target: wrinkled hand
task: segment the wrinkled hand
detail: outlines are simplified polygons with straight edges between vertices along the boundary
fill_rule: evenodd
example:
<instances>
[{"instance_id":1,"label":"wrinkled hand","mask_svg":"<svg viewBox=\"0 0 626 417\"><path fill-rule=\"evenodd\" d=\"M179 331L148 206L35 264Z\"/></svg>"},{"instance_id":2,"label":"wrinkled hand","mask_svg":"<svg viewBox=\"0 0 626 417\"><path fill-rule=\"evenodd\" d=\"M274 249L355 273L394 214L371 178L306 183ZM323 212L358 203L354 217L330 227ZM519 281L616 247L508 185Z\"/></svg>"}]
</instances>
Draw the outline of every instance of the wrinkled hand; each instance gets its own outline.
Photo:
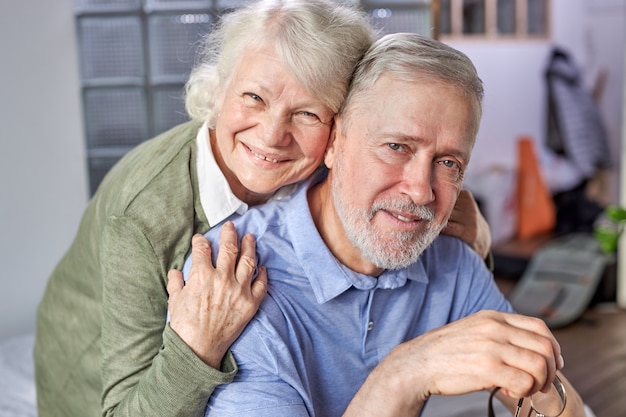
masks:
<instances>
[{"instance_id":1,"label":"wrinkled hand","mask_svg":"<svg viewBox=\"0 0 626 417\"><path fill-rule=\"evenodd\" d=\"M490 311L483 311L428 332L421 336L397 346L372 372L351 403L345 415L373 416L416 415L430 395L459 395L500 386L503 394L515 399L528 396L537 391L548 389L556 373L563 365L560 347L542 320L520 315Z\"/></svg>"},{"instance_id":2,"label":"wrinkled hand","mask_svg":"<svg viewBox=\"0 0 626 417\"><path fill-rule=\"evenodd\" d=\"M466 190L462 190L457 200L454 208L447 225L442 232L459 238L468 244L485 260L491 248L491 237L489 225L481 213L475 200L470 191Z\"/></svg>"},{"instance_id":3,"label":"wrinkled hand","mask_svg":"<svg viewBox=\"0 0 626 417\"><path fill-rule=\"evenodd\" d=\"M170 326L201 360L219 370L221 361L227 350L240 334L256 312L267 290L267 274L264 267L260 267L257 278L252 280L256 265L255 251L256 243L252 235L244 235L239 252L236 230L231 222L226 222L222 228L220 236L220 246L215 266L212 261L210 244L203 235L195 235L192 239L192 265L187 282L183 283L182 272L175 270L169 271L167 289L169 297Z\"/></svg>"},{"instance_id":4,"label":"wrinkled hand","mask_svg":"<svg viewBox=\"0 0 626 417\"><path fill-rule=\"evenodd\" d=\"M415 353L423 359L428 359L430 375L426 375L429 386L427 394L454 395L500 386L507 395L518 398L527 396L537 391L549 389L557 369L563 366L560 347L543 320L522 315L490 311L482 311L427 333L402 347L411 353Z\"/></svg>"}]
</instances>

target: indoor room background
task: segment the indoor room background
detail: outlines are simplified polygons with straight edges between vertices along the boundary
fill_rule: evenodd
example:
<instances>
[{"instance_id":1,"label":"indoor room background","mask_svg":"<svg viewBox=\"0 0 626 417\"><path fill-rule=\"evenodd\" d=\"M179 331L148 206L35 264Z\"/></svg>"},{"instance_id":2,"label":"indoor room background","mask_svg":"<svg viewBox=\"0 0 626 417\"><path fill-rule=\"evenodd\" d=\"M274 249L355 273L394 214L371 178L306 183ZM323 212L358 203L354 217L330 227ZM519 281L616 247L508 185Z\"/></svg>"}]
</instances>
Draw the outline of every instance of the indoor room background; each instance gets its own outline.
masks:
<instances>
[{"instance_id":1,"label":"indoor room background","mask_svg":"<svg viewBox=\"0 0 626 417\"><path fill-rule=\"evenodd\" d=\"M0 305L0 340L34 331L35 311L50 273L72 240L91 193L89 153L83 110L83 89L77 44L77 20L74 0L24 0L0 4L0 125L4 133L0 143L0 249L2 301ZM483 119L467 178L469 183L489 172L507 172L516 168L516 140L521 136L532 137L540 149L545 138L546 108L544 72L550 52L555 45L568 50L579 66L590 89L603 72L607 75L599 106L608 135L612 161L615 167L609 176L607 198L612 202L620 202L620 178L626 33L626 0L551 0L548 12L549 36L537 39L508 39L452 38L443 40L469 55L475 63L486 87Z\"/></svg>"}]
</instances>

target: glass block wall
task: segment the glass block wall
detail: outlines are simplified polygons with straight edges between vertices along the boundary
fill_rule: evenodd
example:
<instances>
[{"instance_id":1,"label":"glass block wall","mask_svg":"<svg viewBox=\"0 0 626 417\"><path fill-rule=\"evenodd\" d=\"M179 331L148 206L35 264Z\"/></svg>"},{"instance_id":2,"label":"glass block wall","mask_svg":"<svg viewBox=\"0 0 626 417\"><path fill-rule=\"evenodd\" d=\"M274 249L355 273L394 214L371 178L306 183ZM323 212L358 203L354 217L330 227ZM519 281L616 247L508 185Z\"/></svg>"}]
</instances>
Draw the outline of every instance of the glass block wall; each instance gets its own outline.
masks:
<instances>
[{"instance_id":1,"label":"glass block wall","mask_svg":"<svg viewBox=\"0 0 626 417\"><path fill-rule=\"evenodd\" d=\"M75 8L79 53L85 132L88 159L90 192L94 193L105 174L130 149L143 141L187 120L183 99L183 87L194 61L196 47L202 36L210 31L219 14L245 4L251 0L75 0ZM374 24L382 29L383 33L406 31L430 34L430 0L396 0L392 1L361 1L362 6L368 11ZM336 0L342 3L358 3L358 0Z\"/></svg>"},{"instance_id":2,"label":"glass block wall","mask_svg":"<svg viewBox=\"0 0 626 417\"><path fill-rule=\"evenodd\" d=\"M417 33L428 36L432 36L434 28L433 27L431 8L432 0L386 0L370 1L364 0L360 2L363 7L368 13L374 26L378 28L382 34L398 32L410 32Z\"/></svg>"}]
</instances>

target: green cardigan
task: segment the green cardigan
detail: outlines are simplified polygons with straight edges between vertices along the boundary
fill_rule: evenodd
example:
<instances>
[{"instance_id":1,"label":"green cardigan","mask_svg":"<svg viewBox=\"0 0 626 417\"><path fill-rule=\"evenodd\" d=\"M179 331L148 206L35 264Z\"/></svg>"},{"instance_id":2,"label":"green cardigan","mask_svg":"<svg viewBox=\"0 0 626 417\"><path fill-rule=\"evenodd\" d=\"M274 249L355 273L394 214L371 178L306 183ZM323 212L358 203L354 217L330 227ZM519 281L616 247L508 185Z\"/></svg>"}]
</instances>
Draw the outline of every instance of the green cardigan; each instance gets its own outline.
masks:
<instances>
[{"instance_id":1,"label":"green cardigan","mask_svg":"<svg viewBox=\"0 0 626 417\"><path fill-rule=\"evenodd\" d=\"M106 176L84 214L75 240L51 276L37 315L35 359L39 416L81 417L90 416L202 416L207 400L216 385L231 382L237 368L231 353L227 354L219 371L203 363L166 324L167 306L167 271L173 268L182 269L194 233L205 233L210 227L199 201L195 154L195 140L199 125L190 121L142 144L127 154Z\"/></svg>"}]
</instances>

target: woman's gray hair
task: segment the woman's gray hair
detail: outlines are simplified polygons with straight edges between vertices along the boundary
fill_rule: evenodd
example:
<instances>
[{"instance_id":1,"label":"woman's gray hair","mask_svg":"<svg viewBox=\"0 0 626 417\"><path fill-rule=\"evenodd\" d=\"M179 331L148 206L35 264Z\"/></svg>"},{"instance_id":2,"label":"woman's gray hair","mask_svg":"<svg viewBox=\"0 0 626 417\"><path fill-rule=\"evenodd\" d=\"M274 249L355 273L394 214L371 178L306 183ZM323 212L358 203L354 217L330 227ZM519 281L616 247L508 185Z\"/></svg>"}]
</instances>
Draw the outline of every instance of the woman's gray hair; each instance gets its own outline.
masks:
<instances>
[{"instance_id":1,"label":"woman's gray hair","mask_svg":"<svg viewBox=\"0 0 626 417\"><path fill-rule=\"evenodd\" d=\"M217 101L239 60L245 53L267 47L275 48L279 58L308 92L320 100L334 112L338 111L347 93L349 83L356 64L373 42L375 34L365 14L357 9L324 0L261 0L222 16L221 20L211 33L204 39L198 62L195 66L186 85L186 109L192 119L209 123L209 127L213 128L219 110Z\"/></svg>"},{"instance_id":2,"label":"woman's gray hair","mask_svg":"<svg viewBox=\"0 0 626 417\"><path fill-rule=\"evenodd\" d=\"M374 43L357 66L348 95L339 113L344 114L357 97L367 92L383 74L390 73L395 77L403 81L412 82L418 81L441 82L455 86L473 101L475 112L474 136L477 133L482 113L482 101L484 94L483 84L472 61L463 53L439 41L412 33L395 33L384 36Z\"/></svg>"}]
</instances>

